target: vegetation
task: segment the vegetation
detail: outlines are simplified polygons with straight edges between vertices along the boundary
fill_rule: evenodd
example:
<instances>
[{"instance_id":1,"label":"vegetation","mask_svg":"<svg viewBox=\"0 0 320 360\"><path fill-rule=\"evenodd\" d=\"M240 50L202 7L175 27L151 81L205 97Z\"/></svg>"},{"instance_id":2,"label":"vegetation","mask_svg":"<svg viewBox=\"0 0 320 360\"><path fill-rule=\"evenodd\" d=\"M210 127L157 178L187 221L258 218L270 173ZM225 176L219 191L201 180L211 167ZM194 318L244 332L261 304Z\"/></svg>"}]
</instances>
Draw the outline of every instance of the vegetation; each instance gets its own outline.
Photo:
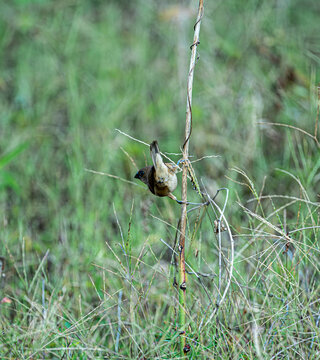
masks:
<instances>
[{"instance_id":1,"label":"vegetation","mask_svg":"<svg viewBox=\"0 0 320 360\"><path fill-rule=\"evenodd\" d=\"M177 275L170 247L174 247L181 206L169 199L155 197L133 179L135 171L151 161L148 147L121 134L116 129L147 143L157 138L163 151L176 162L180 159L184 135L188 65L198 2L181 1L174 5L168 1L13 0L0 3L0 202L1 206L0 251L2 267L0 289L1 359L179 359L178 298L174 280ZM320 132L318 122L319 102L317 88L320 78L319 66L318 1L206 1L198 49L200 57L195 70L192 113L193 129L190 144L190 161L207 157L192 164L200 187L213 197L219 188L229 188L229 197L224 213L234 236L235 249L231 285L221 306L216 307L228 282L230 263L230 240L226 232L221 233L220 243L213 224L217 216L210 206L189 212L186 245L186 262L197 272L200 279L189 273L187 280L187 339L190 349L186 356L191 359L318 359L320 324L319 241L320 215ZM188 193L189 201L202 201L190 182ZM226 196L222 190L215 200L222 209ZM85 169L113 175L119 178L96 174ZM181 186L174 193L181 199Z\"/></svg>"}]
</instances>

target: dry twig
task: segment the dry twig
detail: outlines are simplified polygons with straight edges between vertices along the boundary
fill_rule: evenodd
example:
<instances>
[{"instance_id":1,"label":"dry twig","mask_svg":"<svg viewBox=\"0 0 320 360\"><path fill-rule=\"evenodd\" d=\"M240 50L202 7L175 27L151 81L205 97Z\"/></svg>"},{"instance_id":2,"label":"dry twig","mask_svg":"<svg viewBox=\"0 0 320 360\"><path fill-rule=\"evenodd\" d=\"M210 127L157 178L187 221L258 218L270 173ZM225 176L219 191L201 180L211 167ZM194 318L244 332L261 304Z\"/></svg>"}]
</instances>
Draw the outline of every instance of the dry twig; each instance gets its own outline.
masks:
<instances>
[{"instance_id":1,"label":"dry twig","mask_svg":"<svg viewBox=\"0 0 320 360\"><path fill-rule=\"evenodd\" d=\"M182 334L185 334L186 326L185 327L186 311L186 276L185 253L185 242L187 218L187 192L188 170L188 166L183 166L182 181L182 200L180 224L179 253L180 253L179 280L179 320L180 330ZM182 158L185 164L189 161L189 141L192 129L192 93L194 70L196 63L196 53L199 42L200 26L203 15L204 7L203 0L199 0L199 5L197 19L194 29L194 34L193 43L191 46L191 56L190 63L187 86L187 103L186 114L185 137L184 143L182 148L183 154ZM180 354L183 358L188 350L186 342L186 336L181 336L180 343Z\"/></svg>"}]
</instances>

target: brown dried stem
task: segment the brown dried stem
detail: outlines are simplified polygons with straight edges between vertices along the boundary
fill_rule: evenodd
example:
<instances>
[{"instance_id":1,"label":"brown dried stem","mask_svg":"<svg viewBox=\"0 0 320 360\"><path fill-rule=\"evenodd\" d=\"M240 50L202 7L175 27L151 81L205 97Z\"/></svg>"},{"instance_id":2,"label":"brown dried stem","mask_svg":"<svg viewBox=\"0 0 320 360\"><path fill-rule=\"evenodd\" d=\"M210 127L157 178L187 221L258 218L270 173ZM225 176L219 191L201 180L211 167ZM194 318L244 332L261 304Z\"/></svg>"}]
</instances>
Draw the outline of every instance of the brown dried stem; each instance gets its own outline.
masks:
<instances>
[{"instance_id":1,"label":"brown dried stem","mask_svg":"<svg viewBox=\"0 0 320 360\"><path fill-rule=\"evenodd\" d=\"M187 192L188 170L188 166L183 166L182 179L182 200L180 224L179 253L180 253L179 282L179 325L181 334L185 335L180 338L180 354L183 358L188 351L185 333L186 329L186 275L185 252L186 225L187 223ZM189 142L192 129L192 93L194 70L197 58L196 57L197 47L199 43L200 25L204 9L203 0L199 0L199 5L197 19L194 29L194 34L193 43L191 46L191 55L187 86L187 102L186 115L185 138L182 151L183 151L183 160L185 165L187 164L189 156Z\"/></svg>"}]
</instances>

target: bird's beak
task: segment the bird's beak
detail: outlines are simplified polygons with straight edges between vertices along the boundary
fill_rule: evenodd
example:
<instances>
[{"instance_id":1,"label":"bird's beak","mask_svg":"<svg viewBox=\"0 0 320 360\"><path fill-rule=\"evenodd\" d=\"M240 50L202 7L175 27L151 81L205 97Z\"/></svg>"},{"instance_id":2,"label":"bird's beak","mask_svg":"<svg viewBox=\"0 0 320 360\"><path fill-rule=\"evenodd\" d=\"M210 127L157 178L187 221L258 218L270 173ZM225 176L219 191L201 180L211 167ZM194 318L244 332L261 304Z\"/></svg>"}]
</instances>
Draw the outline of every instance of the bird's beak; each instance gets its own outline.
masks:
<instances>
[{"instance_id":1,"label":"bird's beak","mask_svg":"<svg viewBox=\"0 0 320 360\"><path fill-rule=\"evenodd\" d=\"M134 177L135 178L139 179L139 177L138 172L137 172Z\"/></svg>"}]
</instances>

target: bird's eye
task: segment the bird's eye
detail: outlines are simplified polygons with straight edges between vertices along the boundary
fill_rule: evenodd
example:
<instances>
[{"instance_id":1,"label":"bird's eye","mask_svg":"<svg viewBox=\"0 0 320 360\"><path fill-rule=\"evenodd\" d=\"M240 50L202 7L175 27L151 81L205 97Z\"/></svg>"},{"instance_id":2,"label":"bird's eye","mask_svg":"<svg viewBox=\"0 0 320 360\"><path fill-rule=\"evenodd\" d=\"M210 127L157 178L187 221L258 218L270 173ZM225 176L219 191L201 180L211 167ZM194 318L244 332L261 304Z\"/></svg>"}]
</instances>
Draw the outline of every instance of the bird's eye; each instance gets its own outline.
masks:
<instances>
[{"instance_id":1,"label":"bird's eye","mask_svg":"<svg viewBox=\"0 0 320 360\"><path fill-rule=\"evenodd\" d=\"M139 173L139 177L143 176L144 175L144 171L140 170Z\"/></svg>"}]
</instances>

